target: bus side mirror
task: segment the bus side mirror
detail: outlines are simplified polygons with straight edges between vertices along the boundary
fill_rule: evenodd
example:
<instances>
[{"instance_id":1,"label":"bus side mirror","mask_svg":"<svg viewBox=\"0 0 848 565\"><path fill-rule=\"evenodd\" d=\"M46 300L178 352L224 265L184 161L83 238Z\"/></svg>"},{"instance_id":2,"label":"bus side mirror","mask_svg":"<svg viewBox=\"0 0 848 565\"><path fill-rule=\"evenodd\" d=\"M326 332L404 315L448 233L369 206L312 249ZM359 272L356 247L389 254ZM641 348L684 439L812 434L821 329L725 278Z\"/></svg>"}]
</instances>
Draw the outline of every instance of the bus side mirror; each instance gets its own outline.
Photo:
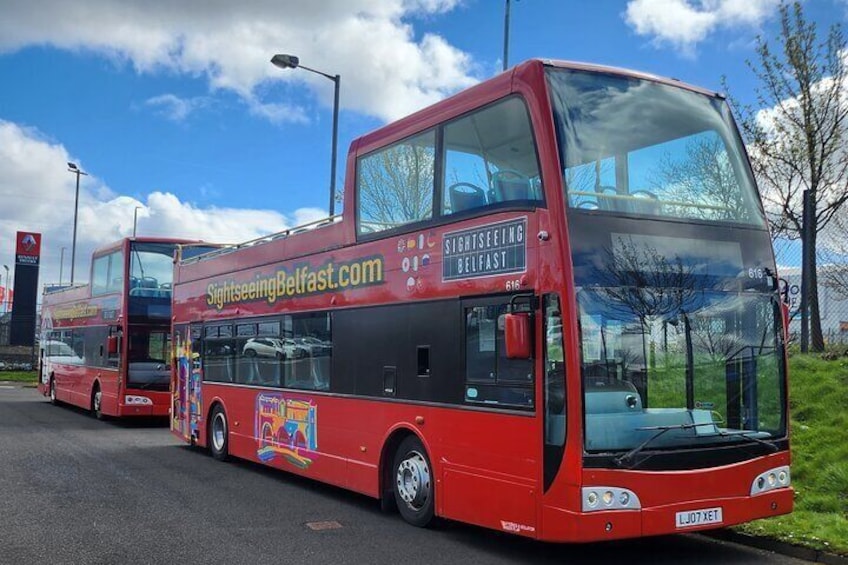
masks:
<instances>
[{"instance_id":1,"label":"bus side mirror","mask_svg":"<svg viewBox=\"0 0 848 565\"><path fill-rule=\"evenodd\" d=\"M505 316L504 325L506 352L507 358L514 359L529 359L532 357L530 313L507 313Z\"/></svg>"},{"instance_id":2,"label":"bus side mirror","mask_svg":"<svg viewBox=\"0 0 848 565\"><path fill-rule=\"evenodd\" d=\"M107 353L109 357L114 356L118 354L118 335L112 335L107 337Z\"/></svg>"}]
</instances>

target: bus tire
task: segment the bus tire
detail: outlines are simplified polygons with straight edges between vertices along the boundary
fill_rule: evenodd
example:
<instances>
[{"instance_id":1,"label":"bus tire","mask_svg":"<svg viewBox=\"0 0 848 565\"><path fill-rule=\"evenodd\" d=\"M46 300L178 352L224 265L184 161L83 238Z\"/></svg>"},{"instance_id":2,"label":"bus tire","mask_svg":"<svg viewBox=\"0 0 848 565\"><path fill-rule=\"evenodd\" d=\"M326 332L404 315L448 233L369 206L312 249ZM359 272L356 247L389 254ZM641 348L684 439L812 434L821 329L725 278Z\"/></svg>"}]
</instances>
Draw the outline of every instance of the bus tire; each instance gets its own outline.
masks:
<instances>
[{"instance_id":1,"label":"bus tire","mask_svg":"<svg viewBox=\"0 0 848 565\"><path fill-rule=\"evenodd\" d=\"M429 458L421 442L416 436L410 435L403 440L395 453L392 476L393 491L398 510L405 521L417 527L426 527L432 522L434 515L435 487Z\"/></svg>"},{"instance_id":2,"label":"bus tire","mask_svg":"<svg viewBox=\"0 0 848 565\"><path fill-rule=\"evenodd\" d=\"M229 458L228 445L228 425L226 415L221 405L217 403L212 410L209 420L207 443L212 456L217 460L221 461L225 461Z\"/></svg>"},{"instance_id":3,"label":"bus tire","mask_svg":"<svg viewBox=\"0 0 848 565\"><path fill-rule=\"evenodd\" d=\"M99 384L95 384L92 391L91 402L91 412L94 417L99 420L104 420L105 416L102 411L102 393Z\"/></svg>"},{"instance_id":4,"label":"bus tire","mask_svg":"<svg viewBox=\"0 0 848 565\"><path fill-rule=\"evenodd\" d=\"M49 395L50 403L55 406L59 404L56 394L55 384L55 380L53 375L51 375L48 383Z\"/></svg>"}]
</instances>

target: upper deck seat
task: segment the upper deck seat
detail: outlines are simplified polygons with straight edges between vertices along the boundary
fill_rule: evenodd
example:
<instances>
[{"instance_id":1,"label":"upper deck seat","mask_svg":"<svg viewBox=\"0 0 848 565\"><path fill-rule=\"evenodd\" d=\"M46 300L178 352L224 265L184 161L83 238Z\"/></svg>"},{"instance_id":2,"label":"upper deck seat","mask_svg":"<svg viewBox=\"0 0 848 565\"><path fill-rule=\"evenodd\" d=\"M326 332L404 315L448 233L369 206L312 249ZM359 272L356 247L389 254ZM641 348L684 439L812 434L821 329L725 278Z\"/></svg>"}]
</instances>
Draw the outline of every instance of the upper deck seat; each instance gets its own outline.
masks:
<instances>
[{"instance_id":1,"label":"upper deck seat","mask_svg":"<svg viewBox=\"0 0 848 565\"><path fill-rule=\"evenodd\" d=\"M472 184L464 182L460 182L452 185L448 188L452 212L455 213L482 207L487 205L487 201L485 193L483 189Z\"/></svg>"}]
</instances>

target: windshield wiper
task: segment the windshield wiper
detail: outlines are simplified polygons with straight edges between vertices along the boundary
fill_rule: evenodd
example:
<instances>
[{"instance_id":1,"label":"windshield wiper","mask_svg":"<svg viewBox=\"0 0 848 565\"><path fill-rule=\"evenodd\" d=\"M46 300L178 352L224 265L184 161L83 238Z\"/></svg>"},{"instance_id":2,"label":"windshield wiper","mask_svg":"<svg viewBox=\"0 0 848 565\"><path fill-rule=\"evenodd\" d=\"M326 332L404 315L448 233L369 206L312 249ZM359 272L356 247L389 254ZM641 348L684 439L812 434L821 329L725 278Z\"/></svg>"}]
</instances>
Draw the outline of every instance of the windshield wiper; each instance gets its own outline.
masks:
<instances>
[{"instance_id":1,"label":"windshield wiper","mask_svg":"<svg viewBox=\"0 0 848 565\"><path fill-rule=\"evenodd\" d=\"M635 456L656 439L670 430L678 430L691 429L708 425L715 426L715 422L704 422L700 423L692 423L662 426L652 426L635 428L636 431L649 431L656 430L657 432L649 437L637 446L629 451L620 456L613 459L613 463L618 467L622 467L630 464ZM633 468L632 466L627 468Z\"/></svg>"},{"instance_id":2,"label":"windshield wiper","mask_svg":"<svg viewBox=\"0 0 848 565\"><path fill-rule=\"evenodd\" d=\"M743 431L735 431L731 432L725 431L719 431L718 435L724 437L739 436L757 443L767 446L771 451L775 452L779 450L778 446L764 439L749 434L757 433L758 432L745 430Z\"/></svg>"}]
</instances>

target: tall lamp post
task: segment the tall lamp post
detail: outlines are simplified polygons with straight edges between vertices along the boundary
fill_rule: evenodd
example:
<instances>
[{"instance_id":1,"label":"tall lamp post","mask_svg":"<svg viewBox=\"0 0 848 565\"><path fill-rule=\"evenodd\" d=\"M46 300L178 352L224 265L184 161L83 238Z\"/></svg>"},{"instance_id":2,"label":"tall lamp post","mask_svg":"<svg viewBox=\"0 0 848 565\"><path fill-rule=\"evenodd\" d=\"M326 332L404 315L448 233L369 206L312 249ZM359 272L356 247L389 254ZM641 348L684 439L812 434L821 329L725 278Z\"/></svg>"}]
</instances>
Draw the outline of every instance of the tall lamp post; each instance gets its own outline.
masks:
<instances>
[{"instance_id":1,"label":"tall lamp post","mask_svg":"<svg viewBox=\"0 0 848 565\"><path fill-rule=\"evenodd\" d=\"M141 206L136 206L134 210L133 234L133 238L137 237L136 236L137 226L137 214L138 210L142 208Z\"/></svg>"},{"instance_id":2,"label":"tall lamp post","mask_svg":"<svg viewBox=\"0 0 848 565\"><path fill-rule=\"evenodd\" d=\"M72 286L74 282L75 262L76 241L77 233L78 211L80 176L82 175L87 176L87 173L83 172L75 163L68 162L68 171L76 175L76 183L75 200L74 215L73 234L71 256L70 283Z\"/></svg>"},{"instance_id":3,"label":"tall lamp post","mask_svg":"<svg viewBox=\"0 0 848 565\"><path fill-rule=\"evenodd\" d=\"M506 71L508 67L509 35L510 29L510 0L505 0L505 8L504 31L503 61L503 71Z\"/></svg>"},{"instance_id":4,"label":"tall lamp post","mask_svg":"<svg viewBox=\"0 0 848 565\"><path fill-rule=\"evenodd\" d=\"M64 255L66 248L65 246L62 246L60 252L60 265L59 282L59 286L63 285L62 284L63 277L63 273Z\"/></svg>"},{"instance_id":5,"label":"tall lamp post","mask_svg":"<svg viewBox=\"0 0 848 565\"><path fill-rule=\"evenodd\" d=\"M293 55L281 54L276 54L271 58L271 63L278 67L283 69L292 68L300 68L314 73L320 75L333 81L335 86L334 93L334 104L331 165L329 212L331 218L334 214L336 172L338 129L339 95L340 87L340 75L331 75L299 64L299 58Z\"/></svg>"},{"instance_id":6,"label":"tall lamp post","mask_svg":"<svg viewBox=\"0 0 848 565\"><path fill-rule=\"evenodd\" d=\"M9 268L7 265L3 265L6 275L6 291L4 295L4 301L5 303L4 308L4 312L8 313L10 301L10 285Z\"/></svg>"}]
</instances>

